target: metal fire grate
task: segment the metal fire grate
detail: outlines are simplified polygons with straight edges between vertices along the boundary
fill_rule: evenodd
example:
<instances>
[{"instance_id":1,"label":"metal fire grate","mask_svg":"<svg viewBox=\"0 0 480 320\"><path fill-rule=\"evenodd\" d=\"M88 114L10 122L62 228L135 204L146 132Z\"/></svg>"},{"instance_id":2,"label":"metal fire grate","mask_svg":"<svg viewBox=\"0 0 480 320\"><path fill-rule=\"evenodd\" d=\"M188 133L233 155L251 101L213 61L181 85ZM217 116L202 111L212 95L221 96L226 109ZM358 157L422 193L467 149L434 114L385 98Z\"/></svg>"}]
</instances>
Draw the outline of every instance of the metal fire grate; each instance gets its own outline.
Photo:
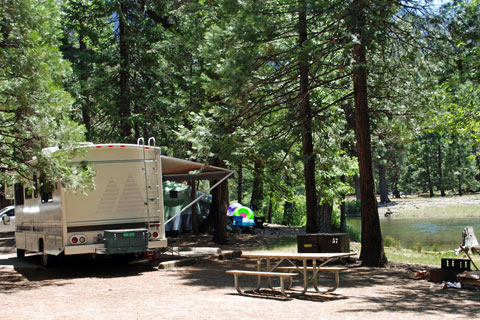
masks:
<instances>
[{"instance_id":1,"label":"metal fire grate","mask_svg":"<svg viewBox=\"0 0 480 320\"><path fill-rule=\"evenodd\" d=\"M471 271L471 264L470 260L464 259L445 258L441 258L441 269L444 270L465 271Z\"/></svg>"}]
</instances>

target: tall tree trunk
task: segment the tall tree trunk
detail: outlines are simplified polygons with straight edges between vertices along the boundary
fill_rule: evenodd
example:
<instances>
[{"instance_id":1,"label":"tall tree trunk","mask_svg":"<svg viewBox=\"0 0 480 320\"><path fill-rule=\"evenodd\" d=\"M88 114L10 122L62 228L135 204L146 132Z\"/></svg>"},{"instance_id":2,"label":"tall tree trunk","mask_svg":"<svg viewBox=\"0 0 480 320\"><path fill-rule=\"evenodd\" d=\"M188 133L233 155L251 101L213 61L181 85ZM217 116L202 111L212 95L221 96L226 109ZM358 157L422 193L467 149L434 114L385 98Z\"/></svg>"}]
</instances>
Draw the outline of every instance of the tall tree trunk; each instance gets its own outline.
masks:
<instances>
[{"instance_id":1,"label":"tall tree trunk","mask_svg":"<svg viewBox=\"0 0 480 320\"><path fill-rule=\"evenodd\" d=\"M300 115L304 117L300 119L301 123L302 137L302 151L304 158L304 171L306 198L306 206L307 216L306 229L307 233L313 233L318 232L317 204L315 178L315 155L313 151L313 125L312 120L313 116L309 98L309 65L308 52L303 47L306 40L307 42L307 25L306 4L306 0L299 0L299 13L298 11L299 20L298 26L300 54L299 59L300 86L299 99Z\"/></svg>"},{"instance_id":2,"label":"tall tree trunk","mask_svg":"<svg viewBox=\"0 0 480 320\"><path fill-rule=\"evenodd\" d=\"M229 182L225 181L211 191L212 196L212 200L208 217L203 221L198 230L203 233L207 232L213 224L214 229L213 240L216 243L221 244L225 244L227 240L227 236L226 227L227 218L226 214L228 206L228 183ZM215 159L212 164L219 167L225 167L225 164L220 159ZM213 185L219 181L211 181L210 184Z\"/></svg>"},{"instance_id":3,"label":"tall tree trunk","mask_svg":"<svg viewBox=\"0 0 480 320\"><path fill-rule=\"evenodd\" d=\"M126 15L127 9L125 3L121 2L121 9L119 13L119 36L120 58L120 99L119 103L120 125L120 133L126 140L130 139L132 129L131 124L129 119L131 114L130 107L129 72L130 63L129 58L129 50L127 36L127 20Z\"/></svg>"},{"instance_id":4,"label":"tall tree trunk","mask_svg":"<svg viewBox=\"0 0 480 320\"><path fill-rule=\"evenodd\" d=\"M199 233L199 228L198 209L198 203L196 203L191 207L192 213L192 232L196 235L200 234ZM193 201L196 199L197 195L196 181L194 180L190 183L191 191L191 201Z\"/></svg>"},{"instance_id":5,"label":"tall tree trunk","mask_svg":"<svg viewBox=\"0 0 480 320\"><path fill-rule=\"evenodd\" d=\"M272 223L273 207L273 191L274 190L270 189L269 194L269 204L267 217L267 221L268 223Z\"/></svg>"},{"instance_id":6,"label":"tall tree trunk","mask_svg":"<svg viewBox=\"0 0 480 320\"><path fill-rule=\"evenodd\" d=\"M354 14L356 22L353 27L353 34L359 39L353 45L353 82L354 92L355 114L357 149L359 164L361 194L362 226L362 242L360 259L362 260L362 265L383 267L387 264L387 260L384 251L379 219L375 190L372 159L369 116L367 86L367 74L364 29L365 29L365 0L354 0L352 4L352 14Z\"/></svg>"},{"instance_id":7,"label":"tall tree trunk","mask_svg":"<svg viewBox=\"0 0 480 320\"><path fill-rule=\"evenodd\" d=\"M319 221L319 232L324 233L329 233L332 231L331 226L331 219L333 210L333 206L328 203L318 204L319 215L318 213ZM320 199L320 195L318 198Z\"/></svg>"},{"instance_id":8,"label":"tall tree trunk","mask_svg":"<svg viewBox=\"0 0 480 320\"><path fill-rule=\"evenodd\" d=\"M478 152L478 148L477 145L474 144L472 147L472 152L475 157L475 159L478 170L477 172L480 172L480 152ZM480 181L480 173L479 173L475 175L475 179L478 181ZM480 186L478 190L480 191Z\"/></svg>"},{"instance_id":9,"label":"tall tree trunk","mask_svg":"<svg viewBox=\"0 0 480 320\"><path fill-rule=\"evenodd\" d=\"M238 182L237 195L237 199L238 203L242 203L243 179L243 166L244 165L240 164L238 170Z\"/></svg>"},{"instance_id":10,"label":"tall tree trunk","mask_svg":"<svg viewBox=\"0 0 480 320\"><path fill-rule=\"evenodd\" d=\"M227 218L226 214L228 207L228 183L229 182L225 181L218 186L218 212L216 216L215 224L214 229L213 241L218 244L225 244L227 241L227 233L226 226Z\"/></svg>"},{"instance_id":11,"label":"tall tree trunk","mask_svg":"<svg viewBox=\"0 0 480 320\"><path fill-rule=\"evenodd\" d=\"M346 232L346 195L344 192L342 195L341 193L340 212L340 231L342 232ZM341 178L341 180L344 184L346 182L346 178L344 174Z\"/></svg>"},{"instance_id":12,"label":"tall tree trunk","mask_svg":"<svg viewBox=\"0 0 480 320\"><path fill-rule=\"evenodd\" d=\"M263 191L264 169L265 164L263 160L256 159L254 162L254 167L252 187L251 204L251 209L256 213L261 211L263 206L263 202L264 196Z\"/></svg>"},{"instance_id":13,"label":"tall tree trunk","mask_svg":"<svg viewBox=\"0 0 480 320\"><path fill-rule=\"evenodd\" d=\"M379 164L379 175L380 195L380 203L384 204L386 203L390 203L391 201L388 196L388 189L386 177L386 166L383 162L382 159Z\"/></svg>"},{"instance_id":14,"label":"tall tree trunk","mask_svg":"<svg viewBox=\"0 0 480 320\"><path fill-rule=\"evenodd\" d=\"M212 197L211 203L210 204L209 213L207 217L201 223L199 227L199 232L201 233L205 233L209 231L215 224L216 219L217 219L216 215L218 214L219 200L218 202L219 194L218 192L219 186L215 187L217 188L212 189L210 193ZM210 181L210 187L211 187L219 181L215 180L214 181Z\"/></svg>"},{"instance_id":15,"label":"tall tree trunk","mask_svg":"<svg viewBox=\"0 0 480 320\"><path fill-rule=\"evenodd\" d=\"M458 177L458 190L459 196L461 196L463 195L462 184L462 172L461 168L462 168L461 160L461 156L460 143L457 143L457 167L459 172Z\"/></svg>"},{"instance_id":16,"label":"tall tree trunk","mask_svg":"<svg viewBox=\"0 0 480 320\"><path fill-rule=\"evenodd\" d=\"M284 205L284 209L282 221L282 225L288 225L292 223L293 221L293 213L295 209L295 203L292 201L285 200ZM285 185L286 184L288 188L292 188L292 179L290 175L286 174L284 176Z\"/></svg>"},{"instance_id":17,"label":"tall tree trunk","mask_svg":"<svg viewBox=\"0 0 480 320\"><path fill-rule=\"evenodd\" d=\"M445 196L445 192L443 180L443 171L442 164L443 160L442 159L441 140L440 136L438 136L437 152L438 166L438 172L439 176L438 187L439 188L441 192L441 196L443 197Z\"/></svg>"},{"instance_id":18,"label":"tall tree trunk","mask_svg":"<svg viewBox=\"0 0 480 320\"><path fill-rule=\"evenodd\" d=\"M432 197L434 196L433 185L433 181L431 175L430 165L429 154L428 141L425 141L425 145L424 160L426 173L427 177L427 181L429 190L429 196Z\"/></svg>"},{"instance_id":19,"label":"tall tree trunk","mask_svg":"<svg viewBox=\"0 0 480 320\"><path fill-rule=\"evenodd\" d=\"M293 221L293 213L295 209L295 205L294 202L291 202L286 200L284 203L284 212L282 221L282 225L290 225Z\"/></svg>"}]
</instances>

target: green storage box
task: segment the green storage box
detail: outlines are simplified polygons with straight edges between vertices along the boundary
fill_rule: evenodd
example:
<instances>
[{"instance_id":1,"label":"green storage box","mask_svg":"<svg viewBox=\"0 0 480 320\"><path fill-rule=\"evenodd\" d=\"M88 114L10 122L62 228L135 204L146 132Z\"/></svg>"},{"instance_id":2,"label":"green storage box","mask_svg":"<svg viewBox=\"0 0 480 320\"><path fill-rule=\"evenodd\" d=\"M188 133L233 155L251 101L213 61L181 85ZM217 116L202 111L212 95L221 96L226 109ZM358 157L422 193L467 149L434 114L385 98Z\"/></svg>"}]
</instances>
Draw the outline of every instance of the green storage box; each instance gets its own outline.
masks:
<instances>
[{"instance_id":1,"label":"green storage box","mask_svg":"<svg viewBox=\"0 0 480 320\"><path fill-rule=\"evenodd\" d=\"M105 242L106 254L117 254L132 253L143 252L148 251L148 229L123 229L121 230L105 230L104 235Z\"/></svg>"}]
</instances>

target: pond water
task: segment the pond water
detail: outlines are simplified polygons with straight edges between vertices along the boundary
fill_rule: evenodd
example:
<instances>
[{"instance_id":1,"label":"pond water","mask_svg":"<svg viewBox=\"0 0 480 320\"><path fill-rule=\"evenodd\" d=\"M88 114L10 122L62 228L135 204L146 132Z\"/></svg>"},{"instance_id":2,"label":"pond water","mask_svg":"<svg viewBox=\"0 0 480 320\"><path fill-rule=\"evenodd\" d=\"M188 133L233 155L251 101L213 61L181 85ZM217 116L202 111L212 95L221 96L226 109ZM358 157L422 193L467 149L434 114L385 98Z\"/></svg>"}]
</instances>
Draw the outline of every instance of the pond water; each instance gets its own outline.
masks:
<instances>
[{"instance_id":1,"label":"pond water","mask_svg":"<svg viewBox=\"0 0 480 320\"><path fill-rule=\"evenodd\" d=\"M418 218L393 218L380 219L381 228L383 237L389 236L400 241L400 245L405 248L415 249L420 245L425 250L452 250L458 248L462 241L462 232L465 226L472 226L476 232L477 239L480 239L480 218L453 218L444 219L438 218L434 219ZM361 225L360 218L347 218L347 224L359 230Z\"/></svg>"}]
</instances>

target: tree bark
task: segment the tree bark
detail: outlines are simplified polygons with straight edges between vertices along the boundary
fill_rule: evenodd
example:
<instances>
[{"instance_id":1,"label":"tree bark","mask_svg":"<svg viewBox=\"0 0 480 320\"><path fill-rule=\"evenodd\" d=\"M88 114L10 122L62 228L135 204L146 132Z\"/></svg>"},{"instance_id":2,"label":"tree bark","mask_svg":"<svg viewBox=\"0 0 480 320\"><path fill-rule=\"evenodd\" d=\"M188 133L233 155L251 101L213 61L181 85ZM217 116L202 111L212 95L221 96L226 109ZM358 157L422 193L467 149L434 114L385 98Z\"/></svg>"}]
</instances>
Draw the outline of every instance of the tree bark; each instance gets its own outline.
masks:
<instances>
[{"instance_id":1,"label":"tree bark","mask_svg":"<svg viewBox=\"0 0 480 320\"><path fill-rule=\"evenodd\" d=\"M273 193L272 189L270 189L269 194L269 204L267 217L267 221L268 223L272 223L273 207Z\"/></svg>"},{"instance_id":2,"label":"tree bark","mask_svg":"<svg viewBox=\"0 0 480 320\"><path fill-rule=\"evenodd\" d=\"M226 226L227 218L226 214L228 206L228 183L229 182L225 181L216 188L220 189L217 191L218 195L218 212L216 215L214 230L213 241L218 244L225 244L227 241L227 237Z\"/></svg>"},{"instance_id":3,"label":"tree bark","mask_svg":"<svg viewBox=\"0 0 480 320\"><path fill-rule=\"evenodd\" d=\"M340 231L342 232L346 232L346 194L342 194L341 196L340 209ZM341 180L344 184L346 181L346 177L342 175Z\"/></svg>"},{"instance_id":4,"label":"tree bark","mask_svg":"<svg viewBox=\"0 0 480 320\"><path fill-rule=\"evenodd\" d=\"M295 209L295 205L294 203L289 201L285 201L284 204L284 212L282 221L282 225L288 225L292 223L293 219L293 213Z\"/></svg>"},{"instance_id":5,"label":"tree bark","mask_svg":"<svg viewBox=\"0 0 480 320\"><path fill-rule=\"evenodd\" d=\"M237 199L238 203L242 203L242 194L243 184L242 186L243 180L243 166L244 165L240 164L238 170L238 180L237 195Z\"/></svg>"},{"instance_id":6,"label":"tree bark","mask_svg":"<svg viewBox=\"0 0 480 320\"><path fill-rule=\"evenodd\" d=\"M475 157L476 164L478 169L479 169L478 172L480 172L480 152L478 152L478 147L474 144L472 147L472 152ZM475 175L475 179L478 181L480 181L480 173ZM480 186L478 190L480 191Z\"/></svg>"},{"instance_id":7,"label":"tree bark","mask_svg":"<svg viewBox=\"0 0 480 320\"><path fill-rule=\"evenodd\" d=\"M318 232L317 201L315 179L315 155L313 151L313 117L309 97L309 67L308 54L303 47L306 40L307 42L307 25L306 4L305 0L299 0L299 10L298 15L299 19L298 28L299 36L298 40L300 49L299 64L300 85L299 100L300 115L302 115L301 121L302 139L302 151L304 158L304 170L306 201L306 213L307 217L306 228L307 233L313 233Z\"/></svg>"},{"instance_id":8,"label":"tree bark","mask_svg":"<svg viewBox=\"0 0 480 320\"><path fill-rule=\"evenodd\" d=\"M375 193L374 177L373 173L370 130L368 103L366 55L364 31L365 27L365 18L364 16L365 4L364 0L354 0L352 4L352 12L355 16L356 23L353 27L353 33L359 41L353 44L353 78L356 132L357 148L360 175L362 222L362 242L360 259L362 260L362 265L383 267L388 263L384 252Z\"/></svg>"},{"instance_id":9,"label":"tree bark","mask_svg":"<svg viewBox=\"0 0 480 320\"><path fill-rule=\"evenodd\" d=\"M319 232L324 233L328 233L332 232L331 223L331 219L333 210L333 206L331 204L327 203L323 203L323 204L318 205L319 211L319 215L318 213L319 219Z\"/></svg>"},{"instance_id":10,"label":"tree bark","mask_svg":"<svg viewBox=\"0 0 480 320\"><path fill-rule=\"evenodd\" d=\"M199 228L199 232L203 233L207 232L211 228L212 224L214 228L213 237L213 242L220 244L225 244L227 241L227 235L226 226L227 218L226 214L228 206L228 183L229 182L225 181L211 191L212 196L212 200L208 217L202 222ZM220 159L215 159L212 164L219 167L225 167L225 164ZM215 184L219 181L211 181L210 186Z\"/></svg>"},{"instance_id":11,"label":"tree bark","mask_svg":"<svg viewBox=\"0 0 480 320\"><path fill-rule=\"evenodd\" d=\"M196 235L200 234L199 233L199 228L198 209L198 203L195 203L192 207L192 232ZM197 195L196 181L194 180L190 183L191 191L191 201L193 201L196 199Z\"/></svg>"},{"instance_id":12,"label":"tree bark","mask_svg":"<svg viewBox=\"0 0 480 320\"><path fill-rule=\"evenodd\" d=\"M380 194L380 203L384 204L386 203L390 203L391 201L388 196L388 189L386 177L386 167L382 160L381 159L379 166L379 174Z\"/></svg>"},{"instance_id":13,"label":"tree bark","mask_svg":"<svg viewBox=\"0 0 480 320\"><path fill-rule=\"evenodd\" d=\"M254 168L252 186L252 190L251 201L250 206L254 213L261 212L263 205L264 194L263 193L264 168L264 161L257 159L254 162Z\"/></svg>"},{"instance_id":14,"label":"tree bark","mask_svg":"<svg viewBox=\"0 0 480 320\"><path fill-rule=\"evenodd\" d=\"M210 193L212 197L212 200L210 205L209 212L208 216L202 222L199 227L199 232L201 233L205 233L209 231L215 224L216 218L217 213L218 215L219 208L218 210L219 203L218 199L219 197L218 190L220 186L215 187L217 188L212 189ZM210 187L211 187L216 183L219 181L214 180L216 181L210 181Z\"/></svg>"},{"instance_id":15,"label":"tree bark","mask_svg":"<svg viewBox=\"0 0 480 320\"><path fill-rule=\"evenodd\" d=\"M458 141L457 146L457 167L459 171L458 178L458 190L459 196L461 196L463 195L462 184L462 172L461 168L462 168L460 152L460 144Z\"/></svg>"},{"instance_id":16,"label":"tree bark","mask_svg":"<svg viewBox=\"0 0 480 320\"><path fill-rule=\"evenodd\" d=\"M443 171L442 164L443 160L442 159L441 140L440 136L438 136L437 152L438 168L439 181L438 182L438 189L440 190L442 198L443 197L445 197L445 192L443 180Z\"/></svg>"},{"instance_id":17,"label":"tree bark","mask_svg":"<svg viewBox=\"0 0 480 320\"><path fill-rule=\"evenodd\" d=\"M433 185L433 183L431 175L429 160L429 154L428 141L425 141L425 147L424 158L426 173L427 177L427 181L429 190L429 196L432 197L434 196Z\"/></svg>"}]
</instances>

